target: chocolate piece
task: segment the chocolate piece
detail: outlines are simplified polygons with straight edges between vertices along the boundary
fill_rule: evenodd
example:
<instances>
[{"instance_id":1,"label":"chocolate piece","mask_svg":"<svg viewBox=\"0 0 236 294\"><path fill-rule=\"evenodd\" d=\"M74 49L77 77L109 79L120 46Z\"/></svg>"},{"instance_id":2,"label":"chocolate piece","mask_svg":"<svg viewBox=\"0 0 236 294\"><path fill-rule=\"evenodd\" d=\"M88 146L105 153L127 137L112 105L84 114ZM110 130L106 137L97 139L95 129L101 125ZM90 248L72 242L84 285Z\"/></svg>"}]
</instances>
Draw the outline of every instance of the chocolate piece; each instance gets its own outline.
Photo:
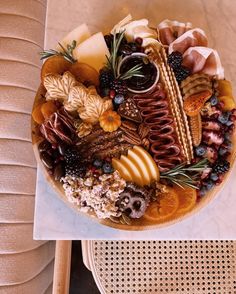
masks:
<instances>
[{"instance_id":1,"label":"chocolate piece","mask_svg":"<svg viewBox=\"0 0 236 294\"><path fill-rule=\"evenodd\" d=\"M140 123L142 122L142 118L140 113L134 101L130 98L129 98L122 104L121 104L118 110L119 115L122 117L135 122Z\"/></svg>"},{"instance_id":2,"label":"chocolate piece","mask_svg":"<svg viewBox=\"0 0 236 294\"><path fill-rule=\"evenodd\" d=\"M149 203L152 191L151 189L143 188L139 187L136 185L132 183L127 183L125 190L121 193L118 202L117 200L117 205L122 212L123 212L131 218L138 218L142 217Z\"/></svg>"}]
</instances>

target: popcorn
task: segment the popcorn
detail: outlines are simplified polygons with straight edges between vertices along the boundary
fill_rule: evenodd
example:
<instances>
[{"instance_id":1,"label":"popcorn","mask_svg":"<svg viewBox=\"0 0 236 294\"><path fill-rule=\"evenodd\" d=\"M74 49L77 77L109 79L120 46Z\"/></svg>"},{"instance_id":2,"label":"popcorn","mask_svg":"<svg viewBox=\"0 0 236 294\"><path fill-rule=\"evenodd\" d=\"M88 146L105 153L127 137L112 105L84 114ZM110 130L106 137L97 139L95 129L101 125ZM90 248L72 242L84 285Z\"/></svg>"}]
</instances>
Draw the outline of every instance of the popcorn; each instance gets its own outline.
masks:
<instances>
[{"instance_id":1,"label":"popcorn","mask_svg":"<svg viewBox=\"0 0 236 294\"><path fill-rule=\"evenodd\" d=\"M106 174L102 175L97 178L89 173L83 178L76 178L68 176L61 179L65 193L69 201L77 205L80 211L87 212L91 212L95 214L98 218L103 219L111 217L109 216L119 217L121 213L116 205L117 200L119 199L119 195L123 192L126 186L126 182L122 179L117 171L112 174Z\"/></svg>"}]
</instances>

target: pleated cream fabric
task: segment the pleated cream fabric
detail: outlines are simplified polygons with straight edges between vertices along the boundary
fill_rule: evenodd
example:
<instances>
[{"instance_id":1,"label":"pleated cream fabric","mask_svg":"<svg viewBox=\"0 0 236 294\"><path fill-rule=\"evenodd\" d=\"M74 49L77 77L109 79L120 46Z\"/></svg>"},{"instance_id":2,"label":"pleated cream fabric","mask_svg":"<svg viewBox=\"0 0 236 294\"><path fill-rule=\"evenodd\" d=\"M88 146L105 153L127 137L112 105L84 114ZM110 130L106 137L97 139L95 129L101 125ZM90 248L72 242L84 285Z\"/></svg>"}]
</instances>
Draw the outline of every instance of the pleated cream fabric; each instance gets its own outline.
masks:
<instances>
[{"instance_id":1,"label":"pleated cream fabric","mask_svg":"<svg viewBox=\"0 0 236 294\"><path fill-rule=\"evenodd\" d=\"M38 54L43 48L46 8L46 0L9 0L0 2L0 294L31 294L52 293L52 282L55 247L54 242L34 241L32 237L33 229L34 199L36 175L36 164L32 150L30 130L30 115L35 94L40 81L40 63Z\"/></svg>"}]
</instances>

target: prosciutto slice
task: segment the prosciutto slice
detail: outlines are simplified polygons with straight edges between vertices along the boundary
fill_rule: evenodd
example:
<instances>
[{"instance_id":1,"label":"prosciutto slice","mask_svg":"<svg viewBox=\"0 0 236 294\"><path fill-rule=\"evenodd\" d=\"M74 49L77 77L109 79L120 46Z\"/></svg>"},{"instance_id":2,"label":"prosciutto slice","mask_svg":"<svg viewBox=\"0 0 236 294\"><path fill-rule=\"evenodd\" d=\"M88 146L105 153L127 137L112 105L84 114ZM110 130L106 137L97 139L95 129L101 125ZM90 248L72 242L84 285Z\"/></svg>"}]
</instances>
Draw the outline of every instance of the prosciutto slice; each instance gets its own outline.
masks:
<instances>
[{"instance_id":1,"label":"prosciutto slice","mask_svg":"<svg viewBox=\"0 0 236 294\"><path fill-rule=\"evenodd\" d=\"M167 20L162 21L158 26L160 40L163 45L169 45L184 33L192 28L192 24L188 22L189 23L184 23L176 21L174 21L166 19Z\"/></svg>"},{"instance_id":2,"label":"prosciutto slice","mask_svg":"<svg viewBox=\"0 0 236 294\"><path fill-rule=\"evenodd\" d=\"M186 50L183 55L183 65L190 69L191 69L192 74L199 72L207 74L211 76L215 76L219 79L223 79L224 77L224 69L221 64L220 58L216 50L212 49L213 48L204 47L198 46L200 47L191 47Z\"/></svg>"},{"instance_id":3,"label":"prosciutto slice","mask_svg":"<svg viewBox=\"0 0 236 294\"><path fill-rule=\"evenodd\" d=\"M169 53L170 55L173 51L177 51L183 54L189 47L202 46L203 46L207 47L208 43L208 41L204 31L203 30L199 28L195 28L186 32L179 37L170 44L169 49Z\"/></svg>"}]
</instances>

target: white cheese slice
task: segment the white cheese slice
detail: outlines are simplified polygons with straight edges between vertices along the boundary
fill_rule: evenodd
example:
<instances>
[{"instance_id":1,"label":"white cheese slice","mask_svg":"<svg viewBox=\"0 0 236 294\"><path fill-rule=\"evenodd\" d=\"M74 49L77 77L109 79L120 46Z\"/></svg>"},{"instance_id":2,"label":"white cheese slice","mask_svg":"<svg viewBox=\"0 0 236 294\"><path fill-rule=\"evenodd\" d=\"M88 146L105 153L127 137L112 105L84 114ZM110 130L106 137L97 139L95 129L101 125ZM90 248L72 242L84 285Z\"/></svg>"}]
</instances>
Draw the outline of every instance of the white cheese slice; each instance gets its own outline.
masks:
<instances>
[{"instance_id":1,"label":"white cheese slice","mask_svg":"<svg viewBox=\"0 0 236 294\"><path fill-rule=\"evenodd\" d=\"M77 46L81 43L87 39L91 36L91 34L86 24L82 24L76 28L65 36L60 42L61 45L65 48L67 48L67 45L71 45L74 39L76 42L76 46ZM58 44L56 49L61 52L62 50L62 49Z\"/></svg>"},{"instance_id":2,"label":"white cheese slice","mask_svg":"<svg viewBox=\"0 0 236 294\"><path fill-rule=\"evenodd\" d=\"M102 33L100 32L93 35L82 43L77 46L74 50L73 53L74 58L78 60L79 62L88 64L89 65L98 71L104 66L107 60L106 55L109 57L110 54Z\"/></svg>"}]
</instances>

